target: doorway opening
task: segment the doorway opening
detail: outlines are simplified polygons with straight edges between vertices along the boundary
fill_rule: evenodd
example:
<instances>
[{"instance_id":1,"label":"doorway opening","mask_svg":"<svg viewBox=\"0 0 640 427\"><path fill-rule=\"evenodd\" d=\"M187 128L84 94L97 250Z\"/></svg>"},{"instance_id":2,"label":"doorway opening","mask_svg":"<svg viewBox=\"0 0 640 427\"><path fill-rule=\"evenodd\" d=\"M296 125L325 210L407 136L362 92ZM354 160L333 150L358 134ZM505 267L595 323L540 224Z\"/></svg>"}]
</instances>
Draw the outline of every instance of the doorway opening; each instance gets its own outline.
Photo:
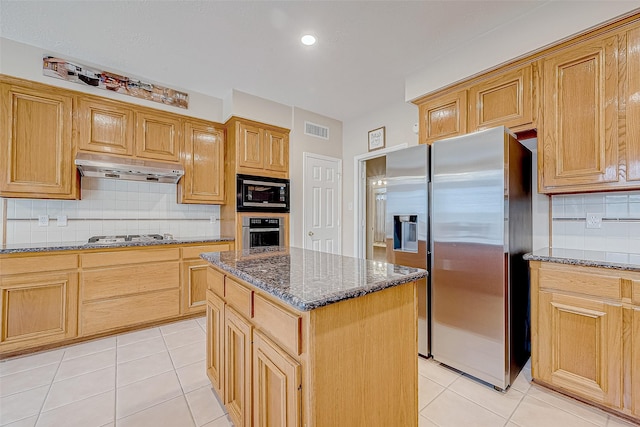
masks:
<instances>
[{"instance_id":1,"label":"doorway opening","mask_svg":"<svg viewBox=\"0 0 640 427\"><path fill-rule=\"evenodd\" d=\"M366 223L365 227L366 241L366 259L384 262L386 258L385 224L386 208L386 155L371 159L365 160L366 176Z\"/></svg>"}]
</instances>

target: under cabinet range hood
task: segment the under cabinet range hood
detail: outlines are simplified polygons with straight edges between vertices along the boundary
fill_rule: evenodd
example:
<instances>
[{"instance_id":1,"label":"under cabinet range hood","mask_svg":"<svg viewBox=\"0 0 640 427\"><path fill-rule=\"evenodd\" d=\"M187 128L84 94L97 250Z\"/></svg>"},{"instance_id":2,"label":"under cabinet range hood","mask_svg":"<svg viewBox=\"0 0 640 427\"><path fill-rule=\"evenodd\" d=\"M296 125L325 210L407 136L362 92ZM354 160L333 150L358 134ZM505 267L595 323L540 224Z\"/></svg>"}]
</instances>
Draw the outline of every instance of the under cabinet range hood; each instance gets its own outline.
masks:
<instances>
[{"instance_id":1,"label":"under cabinet range hood","mask_svg":"<svg viewBox=\"0 0 640 427\"><path fill-rule=\"evenodd\" d=\"M75 164L83 177L90 177L105 178L147 182L168 183L177 183L184 174L184 170L182 166L178 164L138 159L131 159L108 155L100 154L76 153Z\"/></svg>"}]
</instances>

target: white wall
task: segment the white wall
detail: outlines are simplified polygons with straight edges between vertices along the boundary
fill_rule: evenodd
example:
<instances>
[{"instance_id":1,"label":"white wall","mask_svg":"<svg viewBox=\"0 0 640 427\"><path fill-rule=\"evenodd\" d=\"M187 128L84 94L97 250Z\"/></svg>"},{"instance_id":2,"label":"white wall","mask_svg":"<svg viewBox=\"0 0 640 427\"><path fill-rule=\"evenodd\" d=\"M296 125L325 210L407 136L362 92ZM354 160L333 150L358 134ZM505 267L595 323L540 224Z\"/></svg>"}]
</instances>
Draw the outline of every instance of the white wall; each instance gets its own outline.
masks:
<instances>
[{"instance_id":1,"label":"white wall","mask_svg":"<svg viewBox=\"0 0 640 427\"><path fill-rule=\"evenodd\" d=\"M343 126L341 121L330 118L299 108L293 108L293 126L290 135L290 166L291 188L290 241L292 246L303 247L305 235L303 228L304 218L304 196L303 187L304 165L304 152L311 153L342 159L343 141ZM305 120L329 128L329 139L326 140L304 134Z\"/></svg>"},{"instance_id":2,"label":"white wall","mask_svg":"<svg viewBox=\"0 0 640 427\"><path fill-rule=\"evenodd\" d=\"M101 235L141 234L158 234L171 233L176 238L219 237L219 206L177 204L176 184L147 183L96 178L81 178L82 200L7 199L6 244L80 242L86 242L89 237ZM50 219L49 226L38 226L38 215L47 215ZM68 216L67 226L61 227L55 219L60 215Z\"/></svg>"},{"instance_id":3,"label":"white wall","mask_svg":"<svg viewBox=\"0 0 640 427\"><path fill-rule=\"evenodd\" d=\"M233 89L228 97L225 97L225 101L224 112L226 116L225 121L232 116L236 116L276 126L292 129L292 107L287 105L282 104L237 90Z\"/></svg>"},{"instance_id":4,"label":"white wall","mask_svg":"<svg viewBox=\"0 0 640 427\"><path fill-rule=\"evenodd\" d=\"M541 2L540 6L514 22L510 22L485 34L473 43L463 45L430 64L428 68L417 71L406 78L405 85L405 100L417 99L423 95L491 68L580 32L640 7L640 1L630 1L608 0L604 1L551 1ZM544 29L537 26L539 22L546 22ZM479 46L487 47L481 50Z\"/></svg>"},{"instance_id":5,"label":"white wall","mask_svg":"<svg viewBox=\"0 0 640 427\"><path fill-rule=\"evenodd\" d=\"M57 56L89 66L101 69L100 64L92 64L77 58L70 57L4 38L0 38L0 73L67 89L81 92L90 93L102 97L114 99L124 102L141 105L156 109L217 122L223 122L223 103L221 99L176 87L172 88L187 92L189 96L189 109L184 109L117 93L85 85L45 76L42 71L42 60L43 54ZM108 69L107 71L127 75L126 70L116 70ZM141 79L145 81L145 76L134 76Z\"/></svg>"},{"instance_id":6,"label":"white wall","mask_svg":"<svg viewBox=\"0 0 640 427\"><path fill-rule=\"evenodd\" d=\"M418 144L418 135L413 132L413 125L418 122L418 106L400 101L388 107L371 113L343 124L343 148L342 152L343 162L343 211L342 222L343 226L342 241L342 254L355 257L354 234L355 227L353 206L355 202L354 197L354 157L368 152L368 132L385 125L386 139L385 147L390 147L404 143L410 146Z\"/></svg>"}]
</instances>

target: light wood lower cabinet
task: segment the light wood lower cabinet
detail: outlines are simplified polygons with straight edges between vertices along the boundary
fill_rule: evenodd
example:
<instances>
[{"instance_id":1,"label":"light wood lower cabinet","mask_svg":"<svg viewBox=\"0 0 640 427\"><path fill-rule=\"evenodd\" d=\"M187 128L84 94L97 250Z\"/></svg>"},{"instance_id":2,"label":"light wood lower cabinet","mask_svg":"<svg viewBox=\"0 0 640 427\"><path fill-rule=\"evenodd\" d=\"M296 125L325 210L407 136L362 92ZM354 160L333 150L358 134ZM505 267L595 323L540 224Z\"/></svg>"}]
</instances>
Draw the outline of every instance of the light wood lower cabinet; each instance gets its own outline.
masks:
<instances>
[{"instance_id":1,"label":"light wood lower cabinet","mask_svg":"<svg viewBox=\"0 0 640 427\"><path fill-rule=\"evenodd\" d=\"M536 381L640 420L639 358L640 310L633 300L635 293L640 300L640 273L612 269L566 265L555 263L531 261L532 378Z\"/></svg>"},{"instance_id":2,"label":"light wood lower cabinet","mask_svg":"<svg viewBox=\"0 0 640 427\"><path fill-rule=\"evenodd\" d=\"M223 401L235 426L271 427L386 425L417 426L417 327L416 286L414 282L322 307L309 311L299 311L241 280L211 266L208 271L207 312L207 371L215 390ZM221 327L222 312L224 319L223 333Z\"/></svg>"},{"instance_id":3,"label":"light wood lower cabinet","mask_svg":"<svg viewBox=\"0 0 640 427\"><path fill-rule=\"evenodd\" d=\"M207 276L207 269L208 263L200 257L200 253L213 252L219 252L231 250L234 245L226 242L212 245L205 245L193 246L182 248L182 257L181 300L181 309L183 314L192 313L204 312L206 304Z\"/></svg>"}]
</instances>

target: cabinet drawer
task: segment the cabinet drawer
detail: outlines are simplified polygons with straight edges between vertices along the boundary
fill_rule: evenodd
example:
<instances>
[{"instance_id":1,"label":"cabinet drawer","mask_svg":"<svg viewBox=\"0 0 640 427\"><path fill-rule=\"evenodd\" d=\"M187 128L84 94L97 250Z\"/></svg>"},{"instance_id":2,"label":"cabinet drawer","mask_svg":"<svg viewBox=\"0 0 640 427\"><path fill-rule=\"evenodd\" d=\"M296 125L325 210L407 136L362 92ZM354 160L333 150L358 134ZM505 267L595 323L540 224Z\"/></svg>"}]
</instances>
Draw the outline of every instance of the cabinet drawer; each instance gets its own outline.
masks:
<instances>
[{"instance_id":1,"label":"cabinet drawer","mask_svg":"<svg viewBox=\"0 0 640 427\"><path fill-rule=\"evenodd\" d=\"M282 308L266 299L258 294L254 294L254 320L255 324L268 334L280 342L281 345L293 354L297 355L301 354L301 317Z\"/></svg>"},{"instance_id":2,"label":"cabinet drawer","mask_svg":"<svg viewBox=\"0 0 640 427\"><path fill-rule=\"evenodd\" d=\"M207 245L186 247L182 248L182 255L183 259L196 258L200 258L200 253L211 252L218 252L227 251L231 248L229 244L220 244L216 245Z\"/></svg>"},{"instance_id":3,"label":"cabinet drawer","mask_svg":"<svg viewBox=\"0 0 640 427\"><path fill-rule=\"evenodd\" d=\"M253 312L252 308L253 293L250 289L228 277L225 277L225 299L227 303L236 309L240 313L248 319L252 317Z\"/></svg>"},{"instance_id":4,"label":"cabinet drawer","mask_svg":"<svg viewBox=\"0 0 640 427\"><path fill-rule=\"evenodd\" d=\"M162 249L145 249L139 250L125 250L121 249L107 252L99 252L81 255L81 264L83 268L105 267L107 266L166 261L179 260L180 252L180 248Z\"/></svg>"},{"instance_id":5,"label":"cabinet drawer","mask_svg":"<svg viewBox=\"0 0 640 427\"><path fill-rule=\"evenodd\" d=\"M544 266L540 268L539 275L540 287L544 289L551 289L569 292L579 293L617 300L621 299L621 279L617 276L593 272L585 268L562 265L559 269L554 266Z\"/></svg>"},{"instance_id":6,"label":"cabinet drawer","mask_svg":"<svg viewBox=\"0 0 640 427\"><path fill-rule=\"evenodd\" d=\"M95 301L82 304L81 309L81 334L84 336L113 329L176 316L179 314L179 289L172 289L163 291L113 299Z\"/></svg>"},{"instance_id":7,"label":"cabinet drawer","mask_svg":"<svg viewBox=\"0 0 640 427\"><path fill-rule=\"evenodd\" d=\"M179 262L153 263L88 271L82 273L82 300L86 301L164 289L179 288Z\"/></svg>"},{"instance_id":8,"label":"cabinet drawer","mask_svg":"<svg viewBox=\"0 0 640 427\"><path fill-rule=\"evenodd\" d=\"M224 298L224 280L225 276L221 273L217 271L212 268L207 268L207 288L212 291L218 296Z\"/></svg>"},{"instance_id":9,"label":"cabinet drawer","mask_svg":"<svg viewBox=\"0 0 640 427\"><path fill-rule=\"evenodd\" d=\"M0 274L5 275L31 273L49 271L56 271L70 269L77 269L78 265L78 256L74 254L61 254L59 255L42 255L26 257L8 258L0 258Z\"/></svg>"}]
</instances>

